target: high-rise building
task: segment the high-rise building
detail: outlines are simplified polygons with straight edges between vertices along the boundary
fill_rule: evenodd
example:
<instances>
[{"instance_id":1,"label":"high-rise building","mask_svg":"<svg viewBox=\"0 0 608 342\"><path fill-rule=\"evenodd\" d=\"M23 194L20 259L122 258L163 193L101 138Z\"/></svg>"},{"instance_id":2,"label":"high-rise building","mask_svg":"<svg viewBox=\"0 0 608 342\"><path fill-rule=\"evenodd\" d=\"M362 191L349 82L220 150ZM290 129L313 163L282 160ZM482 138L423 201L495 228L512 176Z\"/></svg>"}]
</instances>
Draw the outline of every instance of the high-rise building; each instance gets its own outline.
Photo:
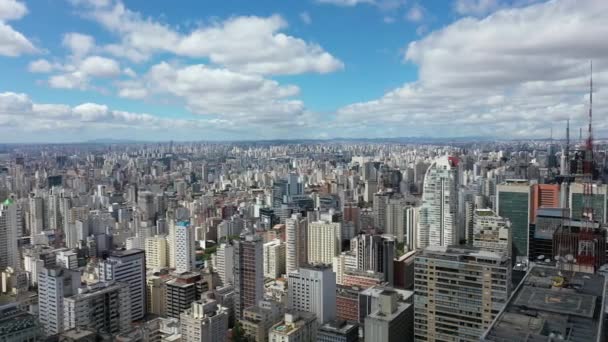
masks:
<instances>
[{"instance_id":1,"label":"high-rise building","mask_svg":"<svg viewBox=\"0 0 608 342\"><path fill-rule=\"evenodd\" d=\"M228 315L227 308L217 304L215 300L205 298L201 301L196 301L191 304L191 308L183 312L180 316L180 333L182 342L200 342L213 341L221 342L227 340L228 320Z\"/></svg>"},{"instance_id":2,"label":"high-rise building","mask_svg":"<svg viewBox=\"0 0 608 342\"><path fill-rule=\"evenodd\" d=\"M319 265L317 266L303 266L297 271L288 274L288 308L293 310L310 312L314 312L320 324L336 319L336 276L331 267L327 265Z\"/></svg>"},{"instance_id":3,"label":"high-rise building","mask_svg":"<svg viewBox=\"0 0 608 342\"><path fill-rule=\"evenodd\" d=\"M195 252L194 229L189 223L190 222L183 221L176 223L175 230L175 269L177 273L189 272L195 269Z\"/></svg>"},{"instance_id":4,"label":"high-rise building","mask_svg":"<svg viewBox=\"0 0 608 342\"><path fill-rule=\"evenodd\" d=\"M249 307L258 303L263 298L263 242L259 236L253 235L244 235L238 240L234 240L234 279L235 301L235 315L237 319L242 319L244 310Z\"/></svg>"},{"instance_id":5,"label":"high-rise building","mask_svg":"<svg viewBox=\"0 0 608 342\"><path fill-rule=\"evenodd\" d=\"M601 274L591 274L565 271L555 267L534 266L526 275L509 300L489 327L481 337L481 342L500 342L507 341L512 342L539 341L588 341L598 342L606 340L604 303L606 299L606 277Z\"/></svg>"},{"instance_id":6,"label":"high-rise building","mask_svg":"<svg viewBox=\"0 0 608 342\"><path fill-rule=\"evenodd\" d=\"M416 250L417 239L417 235L416 237L418 227L420 207L408 207L405 212L406 217L405 219L404 238L402 242L404 242L404 250L406 246L408 251Z\"/></svg>"},{"instance_id":7,"label":"high-rise building","mask_svg":"<svg viewBox=\"0 0 608 342\"><path fill-rule=\"evenodd\" d=\"M503 253L510 256L512 246L510 221L497 215L490 209L476 209L474 213L474 220L473 245L488 251Z\"/></svg>"},{"instance_id":8,"label":"high-rise building","mask_svg":"<svg viewBox=\"0 0 608 342\"><path fill-rule=\"evenodd\" d=\"M264 277L274 279L279 277L285 273L285 245L279 238L263 244L263 257Z\"/></svg>"},{"instance_id":9,"label":"high-rise building","mask_svg":"<svg viewBox=\"0 0 608 342\"><path fill-rule=\"evenodd\" d=\"M457 193L458 167L458 158L445 156L433 162L426 172L424 180L423 192L417 236L417 248L423 248L430 246L441 246L454 245L459 243L459 234L456 222L458 191Z\"/></svg>"},{"instance_id":10,"label":"high-rise building","mask_svg":"<svg viewBox=\"0 0 608 342\"><path fill-rule=\"evenodd\" d=\"M4 270L7 266L13 269L18 269L20 264L19 259L19 253L17 243L18 238L22 237L21 213L21 209L16 202L9 198L0 204L0 270Z\"/></svg>"},{"instance_id":11,"label":"high-rise building","mask_svg":"<svg viewBox=\"0 0 608 342\"><path fill-rule=\"evenodd\" d=\"M513 251L512 262L516 262L527 261L528 257L529 245L530 208L531 194L531 188L528 182L524 180L510 180L497 186L497 214L502 217L508 219L511 223Z\"/></svg>"},{"instance_id":12,"label":"high-rise building","mask_svg":"<svg viewBox=\"0 0 608 342\"><path fill-rule=\"evenodd\" d=\"M79 329L84 330L91 329L95 331L112 335L127 331L131 329L131 299L129 293L129 285L126 283L106 282L101 282L80 289L78 293L72 296L64 298L64 323L65 329Z\"/></svg>"},{"instance_id":13,"label":"high-rise building","mask_svg":"<svg viewBox=\"0 0 608 342\"><path fill-rule=\"evenodd\" d=\"M387 226L387 207L389 203L389 194L381 192L383 193L375 193L373 197L373 204L374 224L375 228L376 228L383 232L386 232Z\"/></svg>"},{"instance_id":14,"label":"high-rise building","mask_svg":"<svg viewBox=\"0 0 608 342\"><path fill-rule=\"evenodd\" d=\"M284 319L280 322L272 326L269 333L269 342L288 342L311 341L316 341L317 326L317 321L314 314L307 312L290 312L285 314Z\"/></svg>"},{"instance_id":15,"label":"high-rise building","mask_svg":"<svg viewBox=\"0 0 608 342\"><path fill-rule=\"evenodd\" d=\"M80 272L66 269L59 267L41 267L38 271L38 318L47 336L55 335L65 330L64 327L64 318L63 301L65 296L70 296L76 292L80 284Z\"/></svg>"},{"instance_id":16,"label":"high-rise building","mask_svg":"<svg viewBox=\"0 0 608 342\"><path fill-rule=\"evenodd\" d=\"M430 246L415 258L415 339L422 341L436 341L451 340L457 335L459 341L478 341L483 332L489 327L493 320L503 308L511 292L511 262L505 254L484 251L475 247L452 247Z\"/></svg>"},{"instance_id":17,"label":"high-rise building","mask_svg":"<svg viewBox=\"0 0 608 342\"><path fill-rule=\"evenodd\" d=\"M40 233L44 230L45 215L44 200L42 197L37 196L33 195L29 199L29 213L28 211L29 223L30 235L34 236Z\"/></svg>"},{"instance_id":18,"label":"high-rise building","mask_svg":"<svg viewBox=\"0 0 608 342\"><path fill-rule=\"evenodd\" d=\"M406 203L400 199L390 199L386 207L386 228L384 232L388 234L394 235L396 240L399 242L404 242L406 233L406 212L408 208Z\"/></svg>"},{"instance_id":19,"label":"high-rise building","mask_svg":"<svg viewBox=\"0 0 608 342\"><path fill-rule=\"evenodd\" d=\"M358 334L359 326L357 323L342 321L344 320L334 320L336 321L331 321L320 326L317 335L317 342L357 342L359 339Z\"/></svg>"},{"instance_id":20,"label":"high-rise building","mask_svg":"<svg viewBox=\"0 0 608 342\"><path fill-rule=\"evenodd\" d=\"M412 305L408 303L399 302L397 292L390 290L385 290L380 293L377 300L379 307L365 318L365 341L394 342L408 340L413 336L413 314Z\"/></svg>"},{"instance_id":21,"label":"high-rise building","mask_svg":"<svg viewBox=\"0 0 608 342\"><path fill-rule=\"evenodd\" d=\"M166 301L165 301L167 316L174 318L179 318L181 313L189 308L193 302L201 298L201 295L205 292L209 290L209 285L205 280L201 279L201 274L189 272L185 272L180 274L173 274L174 278L163 284L166 290Z\"/></svg>"},{"instance_id":22,"label":"high-rise building","mask_svg":"<svg viewBox=\"0 0 608 342\"><path fill-rule=\"evenodd\" d=\"M145 251L136 249L129 249L131 250L112 251L108 257L99 264L99 276L102 281L114 281L128 284L131 309L131 317L134 321L143 319L146 314L146 268Z\"/></svg>"},{"instance_id":23,"label":"high-rise building","mask_svg":"<svg viewBox=\"0 0 608 342\"><path fill-rule=\"evenodd\" d=\"M308 263L313 264L331 264L333 260L341 251L341 224L337 222L319 221L309 223L308 230Z\"/></svg>"},{"instance_id":24,"label":"high-rise building","mask_svg":"<svg viewBox=\"0 0 608 342\"><path fill-rule=\"evenodd\" d=\"M256 305L245 309L243 318L241 321L242 328L243 326L244 335L257 342L264 342L268 341L269 329L283 318L284 314L284 309L282 304L271 300L262 300Z\"/></svg>"},{"instance_id":25,"label":"high-rise building","mask_svg":"<svg viewBox=\"0 0 608 342\"><path fill-rule=\"evenodd\" d=\"M215 261L215 267L221 281L223 285L234 284L234 248L233 243L229 242L227 243L223 243L218 247L216 252L213 257Z\"/></svg>"},{"instance_id":26,"label":"high-rise building","mask_svg":"<svg viewBox=\"0 0 608 342\"><path fill-rule=\"evenodd\" d=\"M45 339L39 322L34 315L31 314L19 309L17 303L13 303L11 304L6 304L0 307L0 324L1 340L8 342L35 341L42 341Z\"/></svg>"},{"instance_id":27,"label":"high-rise building","mask_svg":"<svg viewBox=\"0 0 608 342\"><path fill-rule=\"evenodd\" d=\"M531 223L535 223L535 219L539 208L555 208L560 206L560 184L534 184L531 189L532 193L531 198Z\"/></svg>"},{"instance_id":28,"label":"high-rise building","mask_svg":"<svg viewBox=\"0 0 608 342\"><path fill-rule=\"evenodd\" d=\"M145 243L145 248L146 266L151 269L162 269L168 267L168 259L167 254L168 250L167 241L166 237L161 235L157 235L155 236L146 238Z\"/></svg>"},{"instance_id":29,"label":"high-rise building","mask_svg":"<svg viewBox=\"0 0 608 342\"><path fill-rule=\"evenodd\" d=\"M289 273L296 270L302 264L307 263L307 240L308 242L307 233L307 220L299 214L293 214L291 218L286 219L285 223L286 227L286 272Z\"/></svg>"}]
</instances>

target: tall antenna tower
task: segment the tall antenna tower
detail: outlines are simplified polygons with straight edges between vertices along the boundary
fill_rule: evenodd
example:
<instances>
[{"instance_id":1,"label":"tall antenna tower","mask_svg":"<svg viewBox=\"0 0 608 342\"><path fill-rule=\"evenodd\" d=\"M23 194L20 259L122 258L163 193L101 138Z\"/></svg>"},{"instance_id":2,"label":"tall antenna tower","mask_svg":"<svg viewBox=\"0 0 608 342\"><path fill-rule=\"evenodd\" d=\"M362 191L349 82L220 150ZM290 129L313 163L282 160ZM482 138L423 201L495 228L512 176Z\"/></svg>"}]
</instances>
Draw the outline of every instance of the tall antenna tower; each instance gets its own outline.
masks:
<instances>
[{"instance_id":1,"label":"tall antenna tower","mask_svg":"<svg viewBox=\"0 0 608 342\"><path fill-rule=\"evenodd\" d=\"M578 261L582 264L590 266L596 264L596 254L601 252L596 247L593 231L594 219L593 196L593 176L594 168L592 118L593 94L592 62L590 68L591 73L590 77L589 86L588 133L584 148L583 171L583 206L581 219L583 224L579 242Z\"/></svg>"}]
</instances>

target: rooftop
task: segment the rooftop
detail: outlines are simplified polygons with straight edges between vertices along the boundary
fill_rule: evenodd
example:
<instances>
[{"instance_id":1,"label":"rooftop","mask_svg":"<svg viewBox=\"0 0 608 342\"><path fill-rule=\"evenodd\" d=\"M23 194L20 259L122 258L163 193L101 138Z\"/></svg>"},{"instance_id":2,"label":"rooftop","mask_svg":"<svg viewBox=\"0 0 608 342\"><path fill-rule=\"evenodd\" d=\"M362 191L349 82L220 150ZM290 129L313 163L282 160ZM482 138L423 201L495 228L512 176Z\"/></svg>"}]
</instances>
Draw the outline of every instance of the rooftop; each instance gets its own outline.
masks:
<instances>
[{"instance_id":1,"label":"rooftop","mask_svg":"<svg viewBox=\"0 0 608 342\"><path fill-rule=\"evenodd\" d=\"M580 273L565 272L562 274L558 269L544 266L535 266L528 273L516 290L503 310L482 338L482 341L510 342L545 341L552 339L575 342L587 342L600 341L604 311L602 305L605 292L605 280L603 276Z\"/></svg>"}]
</instances>

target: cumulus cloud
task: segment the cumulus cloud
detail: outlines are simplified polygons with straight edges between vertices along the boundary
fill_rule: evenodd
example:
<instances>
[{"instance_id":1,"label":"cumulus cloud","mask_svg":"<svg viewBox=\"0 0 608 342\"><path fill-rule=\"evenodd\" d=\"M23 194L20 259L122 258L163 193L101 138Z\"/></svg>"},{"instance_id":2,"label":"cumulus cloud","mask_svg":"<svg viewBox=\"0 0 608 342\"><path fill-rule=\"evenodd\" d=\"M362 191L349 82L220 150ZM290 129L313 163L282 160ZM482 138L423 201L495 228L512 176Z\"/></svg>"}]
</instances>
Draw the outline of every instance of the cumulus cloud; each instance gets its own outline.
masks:
<instances>
[{"instance_id":1,"label":"cumulus cloud","mask_svg":"<svg viewBox=\"0 0 608 342\"><path fill-rule=\"evenodd\" d=\"M15 57L24 54L29 54L38 52L38 50L30 40L21 33L17 31L11 26L5 23L6 21L19 19L27 14L27 7L21 2L14 0L2 0L0 3L0 56L4 56Z\"/></svg>"},{"instance_id":2,"label":"cumulus cloud","mask_svg":"<svg viewBox=\"0 0 608 342\"><path fill-rule=\"evenodd\" d=\"M454 10L458 13L462 15L471 15L480 16L485 15L494 11L498 9L503 4L498 0L456 0L454 3Z\"/></svg>"},{"instance_id":3,"label":"cumulus cloud","mask_svg":"<svg viewBox=\"0 0 608 342\"><path fill-rule=\"evenodd\" d=\"M279 14L266 17L246 16L230 18L224 21L212 23L184 34L177 31L166 25L127 9L121 1L109 2L105 5L83 6L86 15L99 23L107 29L120 37L120 42L104 46L105 51L119 57L142 63L156 53L168 52L181 56L196 58L208 58L212 63L243 72L265 74L298 74L307 72L326 73L342 69L343 63L316 44L282 33L287 27L287 23Z\"/></svg>"},{"instance_id":4,"label":"cumulus cloud","mask_svg":"<svg viewBox=\"0 0 608 342\"><path fill-rule=\"evenodd\" d=\"M92 51L95 46L95 42L93 37L88 35L72 32L64 35L62 44L71 51L73 58L79 59L87 55Z\"/></svg>"},{"instance_id":5,"label":"cumulus cloud","mask_svg":"<svg viewBox=\"0 0 608 342\"><path fill-rule=\"evenodd\" d=\"M119 95L123 97L139 99L158 94L170 95L186 105L188 109L194 113L205 115L211 115L241 123L260 122L270 122L278 124L284 121L294 120L305 111L302 101L290 99L299 93L298 87L289 85L281 86L277 81L266 79L258 75L240 73L221 68L214 68L202 64L186 66L173 65L166 62L162 62L151 67L149 71L139 80L133 80L119 83Z\"/></svg>"},{"instance_id":6,"label":"cumulus cloud","mask_svg":"<svg viewBox=\"0 0 608 342\"><path fill-rule=\"evenodd\" d=\"M405 55L405 62L417 64L419 71L419 80L388 92L379 99L353 104L339 109L335 125L350 126L368 123L390 123L401 128L401 135L413 132L436 135L459 134L509 135L529 137L548 132L550 126L557 121L572 118L575 124L583 125L586 102L585 97L588 88L589 60L594 60L597 103L608 99L603 86L608 83L608 48L602 39L608 34L608 2L598 0L582 2L574 0L561 0L519 8L501 10L484 19L465 18L408 45ZM608 133L605 119L595 123L599 132ZM604 108L596 108L597 117L605 118L608 113ZM405 124L414 122L415 126Z\"/></svg>"},{"instance_id":7,"label":"cumulus cloud","mask_svg":"<svg viewBox=\"0 0 608 342\"><path fill-rule=\"evenodd\" d=\"M44 59L40 59L33 61L28 65L28 69L30 72L37 73L48 73L52 71L54 67L53 66L48 60Z\"/></svg>"}]
</instances>

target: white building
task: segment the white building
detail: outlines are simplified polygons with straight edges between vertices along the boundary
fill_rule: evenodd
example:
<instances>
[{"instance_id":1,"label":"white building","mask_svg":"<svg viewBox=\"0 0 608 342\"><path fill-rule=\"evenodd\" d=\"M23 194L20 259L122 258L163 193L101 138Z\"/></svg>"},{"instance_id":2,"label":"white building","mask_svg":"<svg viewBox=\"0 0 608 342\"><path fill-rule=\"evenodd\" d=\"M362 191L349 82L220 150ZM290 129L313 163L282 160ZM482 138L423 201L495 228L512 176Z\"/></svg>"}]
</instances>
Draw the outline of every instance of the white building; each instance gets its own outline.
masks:
<instances>
[{"instance_id":1,"label":"white building","mask_svg":"<svg viewBox=\"0 0 608 342\"><path fill-rule=\"evenodd\" d=\"M205 298L204 301L196 301L192 303L191 308L183 312L180 316L180 330L182 342L208 342L206 341L222 342L227 340L228 322L229 315L228 309L220 305L214 300L210 300Z\"/></svg>"},{"instance_id":2,"label":"white building","mask_svg":"<svg viewBox=\"0 0 608 342\"><path fill-rule=\"evenodd\" d=\"M293 312L291 313L286 313L282 321L272 326L270 329L268 341L271 342L287 342L316 341L316 334L318 325L314 314L306 312Z\"/></svg>"},{"instance_id":3,"label":"white building","mask_svg":"<svg viewBox=\"0 0 608 342\"><path fill-rule=\"evenodd\" d=\"M42 325L47 336L54 335L64 331L63 302L65 296L69 296L76 292L80 284L80 272L57 267L51 267L47 268L41 267L38 271L38 314L39 320Z\"/></svg>"},{"instance_id":4,"label":"white building","mask_svg":"<svg viewBox=\"0 0 608 342\"><path fill-rule=\"evenodd\" d=\"M274 279L279 277L285 273L285 244L278 239L276 239L271 241L264 244L263 249L264 277Z\"/></svg>"},{"instance_id":5,"label":"white building","mask_svg":"<svg viewBox=\"0 0 608 342\"><path fill-rule=\"evenodd\" d=\"M215 263L215 268L223 285L234 284L234 246L230 243L221 243L216 252L213 256Z\"/></svg>"},{"instance_id":6,"label":"white building","mask_svg":"<svg viewBox=\"0 0 608 342\"><path fill-rule=\"evenodd\" d=\"M56 262L57 266L60 266L64 268L73 270L77 270L79 266L78 263L78 257L77 253L71 250L61 250L56 253Z\"/></svg>"},{"instance_id":7,"label":"white building","mask_svg":"<svg viewBox=\"0 0 608 342\"><path fill-rule=\"evenodd\" d=\"M99 264L99 276L102 281L114 281L128 284L129 289L131 312L131 316L134 321L143 319L146 313L146 298L146 273L145 254L143 250L133 249L122 251L113 251L110 256Z\"/></svg>"},{"instance_id":8,"label":"white building","mask_svg":"<svg viewBox=\"0 0 608 342\"><path fill-rule=\"evenodd\" d=\"M176 272L180 273L192 271L195 267L195 239L193 227L187 222L179 222L175 227L175 268Z\"/></svg>"},{"instance_id":9,"label":"white building","mask_svg":"<svg viewBox=\"0 0 608 342\"><path fill-rule=\"evenodd\" d=\"M459 237L456 220L458 196L457 187L457 173L458 158L445 156L433 162L426 172L424 180L422 202L418 227L417 238L417 248L424 248L428 246L442 246L455 245L459 243Z\"/></svg>"},{"instance_id":10,"label":"white building","mask_svg":"<svg viewBox=\"0 0 608 342\"><path fill-rule=\"evenodd\" d=\"M299 270L288 274L288 308L294 310L311 312L316 315L318 322L322 324L336 318L336 275L330 266L302 266Z\"/></svg>"},{"instance_id":11,"label":"white building","mask_svg":"<svg viewBox=\"0 0 608 342\"><path fill-rule=\"evenodd\" d=\"M511 235L511 225L508 219L498 216L490 209L476 209L474 213L473 222L473 245L488 251L503 253L507 255L511 255L512 238Z\"/></svg>"},{"instance_id":12,"label":"white building","mask_svg":"<svg viewBox=\"0 0 608 342\"><path fill-rule=\"evenodd\" d=\"M309 223L308 232L308 263L313 264L331 264L334 257L338 256L341 250L341 224L337 222L319 221Z\"/></svg>"},{"instance_id":13,"label":"white building","mask_svg":"<svg viewBox=\"0 0 608 342\"><path fill-rule=\"evenodd\" d=\"M288 273L297 270L300 264L307 262L307 222L306 218L302 218L302 214L293 214L291 218L286 219L285 223L286 227L286 272Z\"/></svg>"}]
</instances>

